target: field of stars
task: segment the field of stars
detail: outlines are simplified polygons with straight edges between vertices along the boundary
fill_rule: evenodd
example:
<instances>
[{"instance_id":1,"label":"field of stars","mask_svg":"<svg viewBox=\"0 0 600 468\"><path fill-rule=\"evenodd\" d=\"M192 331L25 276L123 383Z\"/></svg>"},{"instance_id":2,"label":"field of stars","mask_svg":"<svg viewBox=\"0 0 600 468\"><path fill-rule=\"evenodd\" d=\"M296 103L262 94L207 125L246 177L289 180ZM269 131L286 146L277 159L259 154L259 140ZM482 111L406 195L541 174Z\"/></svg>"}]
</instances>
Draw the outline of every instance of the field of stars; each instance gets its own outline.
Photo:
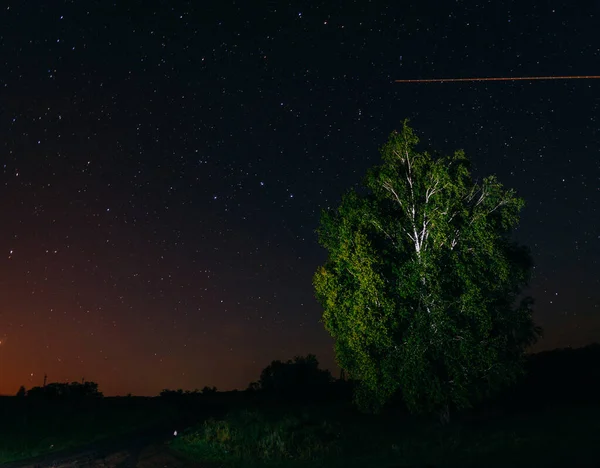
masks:
<instances>
[{"instance_id":1,"label":"field of stars","mask_svg":"<svg viewBox=\"0 0 600 468\"><path fill-rule=\"evenodd\" d=\"M177 0L168 2L5 2L0 10L0 394L14 394L21 384L28 388L49 381L95 380L106 395L156 395L164 388L244 389L272 361L312 353L337 376L331 339L323 327L311 283L313 272L327 258L315 235L321 210L338 205L341 195L360 181L369 167L379 162L378 149L406 117L421 139L421 147L446 153L462 148L472 160L477 179L493 173L527 201L515 238L531 247L537 268L528 293L536 298L535 319L546 331L536 350L583 345L600 339L600 80L469 83L397 83L393 80L477 76L600 75L599 3L455 1L439 2L351 1L228 1L209 3Z\"/></svg>"}]
</instances>

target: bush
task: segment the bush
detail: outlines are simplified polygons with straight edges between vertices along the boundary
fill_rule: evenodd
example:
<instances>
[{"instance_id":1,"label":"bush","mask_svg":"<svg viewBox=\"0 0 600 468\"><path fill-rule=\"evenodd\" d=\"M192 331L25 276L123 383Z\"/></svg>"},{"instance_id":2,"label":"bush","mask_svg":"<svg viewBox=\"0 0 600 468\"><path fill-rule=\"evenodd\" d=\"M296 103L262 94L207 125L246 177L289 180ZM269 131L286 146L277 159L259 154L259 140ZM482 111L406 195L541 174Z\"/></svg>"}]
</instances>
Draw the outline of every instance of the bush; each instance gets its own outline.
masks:
<instances>
[{"instance_id":1,"label":"bush","mask_svg":"<svg viewBox=\"0 0 600 468\"><path fill-rule=\"evenodd\" d=\"M270 462L278 462L287 460L315 461L340 452L341 448L341 425L324 420L318 420L305 412L272 417L258 411L244 411L237 413L231 413L223 420L209 419L200 426L184 434L175 444L182 451L205 455L209 459L231 459Z\"/></svg>"}]
</instances>

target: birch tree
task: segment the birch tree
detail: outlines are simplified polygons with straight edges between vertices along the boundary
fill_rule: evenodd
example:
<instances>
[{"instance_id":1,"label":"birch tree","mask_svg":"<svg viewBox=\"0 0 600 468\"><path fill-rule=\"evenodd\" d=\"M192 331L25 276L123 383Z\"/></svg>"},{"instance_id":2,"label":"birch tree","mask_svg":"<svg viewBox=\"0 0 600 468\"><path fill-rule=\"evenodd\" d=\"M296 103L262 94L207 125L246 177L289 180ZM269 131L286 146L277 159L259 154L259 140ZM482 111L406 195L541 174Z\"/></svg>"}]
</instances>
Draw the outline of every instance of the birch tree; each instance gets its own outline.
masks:
<instances>
[{"instance_id":1,"label":"birch tree","mask_svg":"<svg viewBox=\"0 0 600 468\"><path fill-rule=\"evenodd\" d=\"M359 385L355 400L364 408L376 411L399 390L410 409L417 412L437 411L447 420L450 408L464 408L515 380L522 373L524 350L535 341L541 330L532 324L532 298L518 299L530 279L532 260L528 249L511 240L511 230L517 225L524 202L513 190L504 188L494 176L485 177L480 184L471 177L469 161L462 150L444 158L416 151L418 139L405 120L401 132L393 132L381 150L382 164L371 169L365 178L363 190L346 193L338 209L323 212L318 232L319 242L328 250L328 260L314 275L313 282L317 299L323 307L323 324L334 339L337 362Z\"/></svg>"}]
</instances>

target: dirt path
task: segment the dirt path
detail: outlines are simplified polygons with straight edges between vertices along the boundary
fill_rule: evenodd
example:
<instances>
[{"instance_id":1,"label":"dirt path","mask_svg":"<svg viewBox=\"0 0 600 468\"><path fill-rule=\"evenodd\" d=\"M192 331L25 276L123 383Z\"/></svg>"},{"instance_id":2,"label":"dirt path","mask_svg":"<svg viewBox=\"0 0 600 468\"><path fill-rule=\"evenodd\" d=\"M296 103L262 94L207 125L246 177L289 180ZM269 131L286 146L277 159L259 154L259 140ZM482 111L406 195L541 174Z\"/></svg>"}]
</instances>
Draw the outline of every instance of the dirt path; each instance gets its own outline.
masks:
<instances>
[{"instance_id":1,"label":"dirt path","mask_svg":"<svg viewBox=\"0 0 600 468\"><path fill-rule=\"evenodd\" d=\"M183 460L174 454L164 445L152 445L141 448L126 449L111 453L105 454L95 453L97 454L84 453L64 459L57 458L53 459L49 457L45 460L37 460L32 463L30 462L11 466L22 468L209 468L204 466Z\"/></svg>"},{"instance_id":2,"label":"dirt path","mask_svg":"<svg viewBox=\"0 0 600 468\"><path fill-rule=\"evenodd\" d=\"M30 460L2 465L2 468L216 468L187 461L171 451L167 445L172 435L161 429L141 433L103 442L81 449L76 449L66 452L51 454Z\"/></svg>"}]
</instances>

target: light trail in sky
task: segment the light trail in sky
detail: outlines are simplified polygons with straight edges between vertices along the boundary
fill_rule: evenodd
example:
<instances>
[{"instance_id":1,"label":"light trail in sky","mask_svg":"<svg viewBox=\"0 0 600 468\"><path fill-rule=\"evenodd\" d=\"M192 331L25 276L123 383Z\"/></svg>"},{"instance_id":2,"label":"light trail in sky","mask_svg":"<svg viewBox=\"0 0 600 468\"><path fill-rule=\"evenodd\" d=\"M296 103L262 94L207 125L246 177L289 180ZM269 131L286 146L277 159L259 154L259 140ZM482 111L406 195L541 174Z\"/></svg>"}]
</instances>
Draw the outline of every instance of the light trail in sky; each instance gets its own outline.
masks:
<instances>
[{"instance_id":1,"label":"light trail in sky","mask_svg":"<svg viewBox=\"0 0 600 468\"><path fill-rule=\"evenodd\" d=\"M448 78L426 79L405 79L395 80L396 83L432 83L436 82L440 83L447 82L468 82L491 81L527 81L550 80L564 80L587 79L600 79L600 75L579 75L575 76L541 76L519 77L482 77L460 78Z\"/></svg>"}]
</instances>

